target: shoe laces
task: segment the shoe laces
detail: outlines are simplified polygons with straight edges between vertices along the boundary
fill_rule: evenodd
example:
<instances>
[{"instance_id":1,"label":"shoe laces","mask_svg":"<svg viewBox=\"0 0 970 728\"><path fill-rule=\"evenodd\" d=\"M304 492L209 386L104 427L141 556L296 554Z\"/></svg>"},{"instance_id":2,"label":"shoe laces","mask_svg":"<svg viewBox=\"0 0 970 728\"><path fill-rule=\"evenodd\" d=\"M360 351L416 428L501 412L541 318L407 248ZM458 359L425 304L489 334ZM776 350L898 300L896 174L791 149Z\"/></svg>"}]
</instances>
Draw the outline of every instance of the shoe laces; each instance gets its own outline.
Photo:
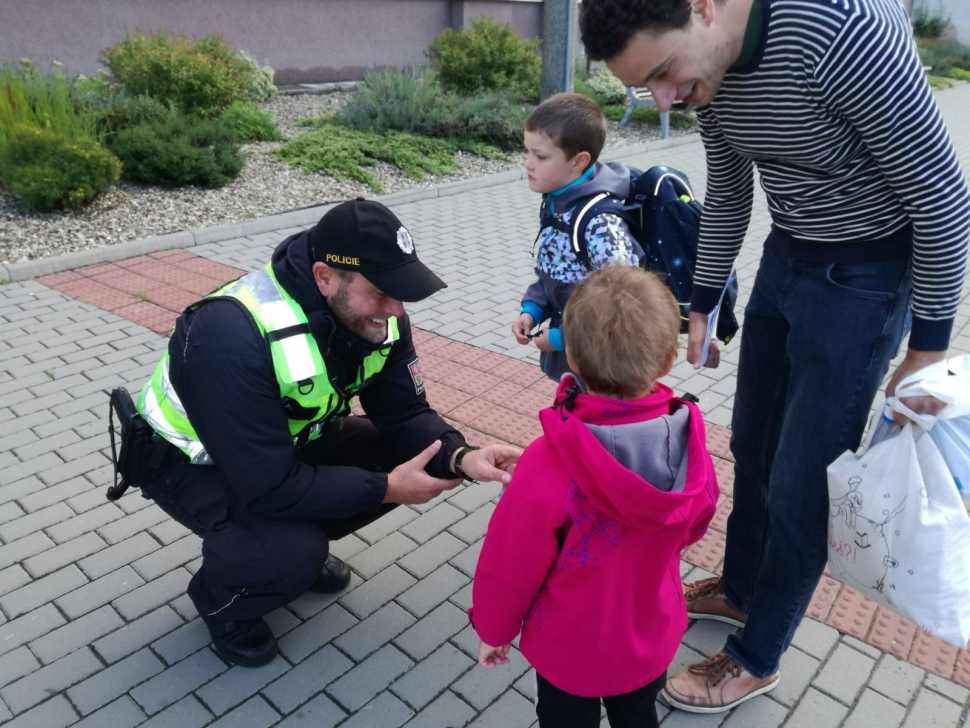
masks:
<instances>
[{"instance_id":1,"label":"shoe laces","mask_svg":"<svg viewBox=\"0 0 970 728\"><path fill-rule=\"evenodd\" d=\"M698 664L692 665L688 668L689 672L704 676L712 687L717 685L729 674L735 678L740 677L743 667L723 651Z\"/></svg>"},{"instance_id":2,"label":"shoe laces","mask_svg":"<svg viewBox=\"0 0 970 728\"><path fill-rule=\"evenodd\" d=\"M721 594L720 577L710 577L712 578L703 579L688 585L685 595L686 600L690 601L703 598L708 598L717 596Z\"/></svg>"}]
</instances>

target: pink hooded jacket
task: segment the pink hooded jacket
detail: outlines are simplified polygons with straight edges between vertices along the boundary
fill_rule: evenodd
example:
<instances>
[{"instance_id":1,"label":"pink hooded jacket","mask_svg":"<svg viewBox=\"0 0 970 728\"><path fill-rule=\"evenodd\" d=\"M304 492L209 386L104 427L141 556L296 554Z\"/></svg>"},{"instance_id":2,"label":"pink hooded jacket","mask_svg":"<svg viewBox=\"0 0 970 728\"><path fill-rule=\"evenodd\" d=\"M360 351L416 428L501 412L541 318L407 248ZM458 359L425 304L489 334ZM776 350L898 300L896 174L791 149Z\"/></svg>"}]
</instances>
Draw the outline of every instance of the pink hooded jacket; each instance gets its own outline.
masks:
<instances>
[{"instance_id":1,"label":"pink hooded jacket","mask_svg":"<svg viewBox=\"0 0 970 728\"><path fill-rule=\"evenodd\" d=\"M659 383L650 397L627 402L579 393L570 412L565 405L539 413L544 434L527 448L490 521L474 579L473 606L468 613L482 642L494 646L510 643L521 630L520 650L539 673L556 687L578 696L597 697L626 693L646 685L667 671L688 623L679 568L680 551L703 536L714 513L719 493L701 414L695 405L676 399L669 388ZM572 381L568 376L560 385L556 402L562 402Z\"/></svg>"}]
</instances>

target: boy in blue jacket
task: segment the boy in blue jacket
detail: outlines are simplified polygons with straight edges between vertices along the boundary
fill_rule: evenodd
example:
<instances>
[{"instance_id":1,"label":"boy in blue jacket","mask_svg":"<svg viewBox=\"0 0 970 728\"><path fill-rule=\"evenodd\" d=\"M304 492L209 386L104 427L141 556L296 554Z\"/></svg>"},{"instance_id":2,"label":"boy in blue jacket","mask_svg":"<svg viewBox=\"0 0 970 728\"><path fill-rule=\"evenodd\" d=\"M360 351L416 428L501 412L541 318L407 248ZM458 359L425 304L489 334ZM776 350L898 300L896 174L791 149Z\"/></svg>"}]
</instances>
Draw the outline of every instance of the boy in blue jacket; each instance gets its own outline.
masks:
<instances>
[{"instance_id":1,"label":"boy in blue jacket","mask_svg":"<svg viewBox=\"0 0 970 728\"><path fill-rule=\"evenodd\" d=\"M621 217L608 213L593 216L583 232L590 265L583 262L573 249L570 232L573 215L579 214L585 203L602 192L622 201L629 195L631 174L623 164L597 162L606 138L606 120L600 108L591 100L579 94L565 93L553 96L538 106L526 120L524 142L527 153L525 165L530 189L543 195L536 265L537 281L529 286L522 300L520 315L512 325L512 332L520 345L533 341L541 352L540 363L547 377L558 382L563 373L570 371L565 357L565 342L562 332L562 313L573 289L594 272L615 264L639 266L644 253ZM535 334L530 331L547 320L549 325Z\"/></svg>"}]
</instances>

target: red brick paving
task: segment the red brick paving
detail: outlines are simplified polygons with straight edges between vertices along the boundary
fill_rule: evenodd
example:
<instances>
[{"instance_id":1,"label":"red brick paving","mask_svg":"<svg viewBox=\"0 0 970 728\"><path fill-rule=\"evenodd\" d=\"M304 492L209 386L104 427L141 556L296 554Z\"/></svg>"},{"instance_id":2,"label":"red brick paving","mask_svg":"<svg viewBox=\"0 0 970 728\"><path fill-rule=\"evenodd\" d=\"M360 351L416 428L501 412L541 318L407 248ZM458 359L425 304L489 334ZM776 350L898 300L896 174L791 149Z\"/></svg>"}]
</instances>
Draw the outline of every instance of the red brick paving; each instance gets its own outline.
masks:
<instances>
[{"instance_id":1,"label":"red brick paving","mask_svg":"<svg viewBox=\"0 0 970 728\"><path fill-rule=\"evenodd\" d=\"M541 434L536 412L552 404L556 385L545 378L536 366L416 329L413 334L427 388L429 402L473 444L511 442L524 447ZM42 277L38 281L67 295L116 314L160 333L169 333L178 314L193 301L245 272L210 261L183 250L172 250L119 262L98 265ZM916 625L878 606L826 574L817 588L807 613L810 618L824 622L873 646L966 687L970 687L970 654L923 633ZM706 436L723 496L707 536L684 552L684 560L718 574L723 565L726 524L732 504L734 474L729 429L708 423Z\"/></svg>"},{"instance_id":2,"label":"red brick paving","mask_svg":"<svg viewBox=\"0 0 970 728\"><path fill-rule=\"evenodd\" d=\"M916 634L915 642L908 658L910 662L928 671L949 679L957 679L955 675L955 662L959 652L966 652L943 642L937 638L928 636L919 629ZM969 688L970 684L962 683Z\"/></svg>"},{"instance_id":3,"label":"red brick paving","mask_svg":"<svg viewBox=\"0 0 970 728\"><path fill-rule=\"evenodd\" d=\"M876 604L868 600L850 587L844 586L839 592L826 623L844 633L855 637L863 641L869 633L876 609Z\"/></svg>"},{"instance_id":4,"label":"red brick paving","mask_svg":"<svg viewBox=\"0 0 970 728\"><path fill-rule=\"evenodd\" d=\"M842 584L829 576L823 576L819 584L816 588L813 598L807 611L808 616L817 621L824 622L831 608L837 597Z\"/></svg>"},{"instance_id":5,"label":"red brick paving","mask_svg":"<svg viewBox=\"0 0 970 728\"><path fill-rule=\"evenodd\" d=\"M909 654L914 642L918 628L914 623L879 606L867 641L874 646L901 659L905 659Z\"/></svg>"},{"instance_id":6,"label":"red brick paving","mask_svg":"<svg viewBox=\"0 0 970 728\"><path fill-rule=\"evenodd\" d=\"M243 274L243 271L213 262L182 250L155 253L114 263L101 264L46 276L36 279L41 283L83 302L113 313L159 333L170 334L177 317L186 307L201 297Z\"/></svg>"}]
</instances>

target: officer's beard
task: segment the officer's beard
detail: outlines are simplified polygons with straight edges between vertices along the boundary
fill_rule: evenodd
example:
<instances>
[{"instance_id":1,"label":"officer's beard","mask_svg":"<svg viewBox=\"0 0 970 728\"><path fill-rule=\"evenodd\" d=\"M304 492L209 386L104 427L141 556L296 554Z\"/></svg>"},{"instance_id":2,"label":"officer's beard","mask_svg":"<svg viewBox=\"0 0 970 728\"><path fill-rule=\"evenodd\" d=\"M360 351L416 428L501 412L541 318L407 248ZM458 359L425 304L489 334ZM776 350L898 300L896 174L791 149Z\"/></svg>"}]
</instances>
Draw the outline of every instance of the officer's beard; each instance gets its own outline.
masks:
<instances>
[{"instance_id":1,"label":"officer's beard","mask_svg":"<svg viewBox=\"0 0 970 728\"><path fill-rule=\"evenodd\" d=\"M372 344L381 344L387 339L387 325L386 318L382 327L375 327L370 317L362 316L354 312L349 305L348 300L347 284L343 280L337 290L327 301L329 308L341 325L365 341Z\"/></svg>"}]
</instances>

